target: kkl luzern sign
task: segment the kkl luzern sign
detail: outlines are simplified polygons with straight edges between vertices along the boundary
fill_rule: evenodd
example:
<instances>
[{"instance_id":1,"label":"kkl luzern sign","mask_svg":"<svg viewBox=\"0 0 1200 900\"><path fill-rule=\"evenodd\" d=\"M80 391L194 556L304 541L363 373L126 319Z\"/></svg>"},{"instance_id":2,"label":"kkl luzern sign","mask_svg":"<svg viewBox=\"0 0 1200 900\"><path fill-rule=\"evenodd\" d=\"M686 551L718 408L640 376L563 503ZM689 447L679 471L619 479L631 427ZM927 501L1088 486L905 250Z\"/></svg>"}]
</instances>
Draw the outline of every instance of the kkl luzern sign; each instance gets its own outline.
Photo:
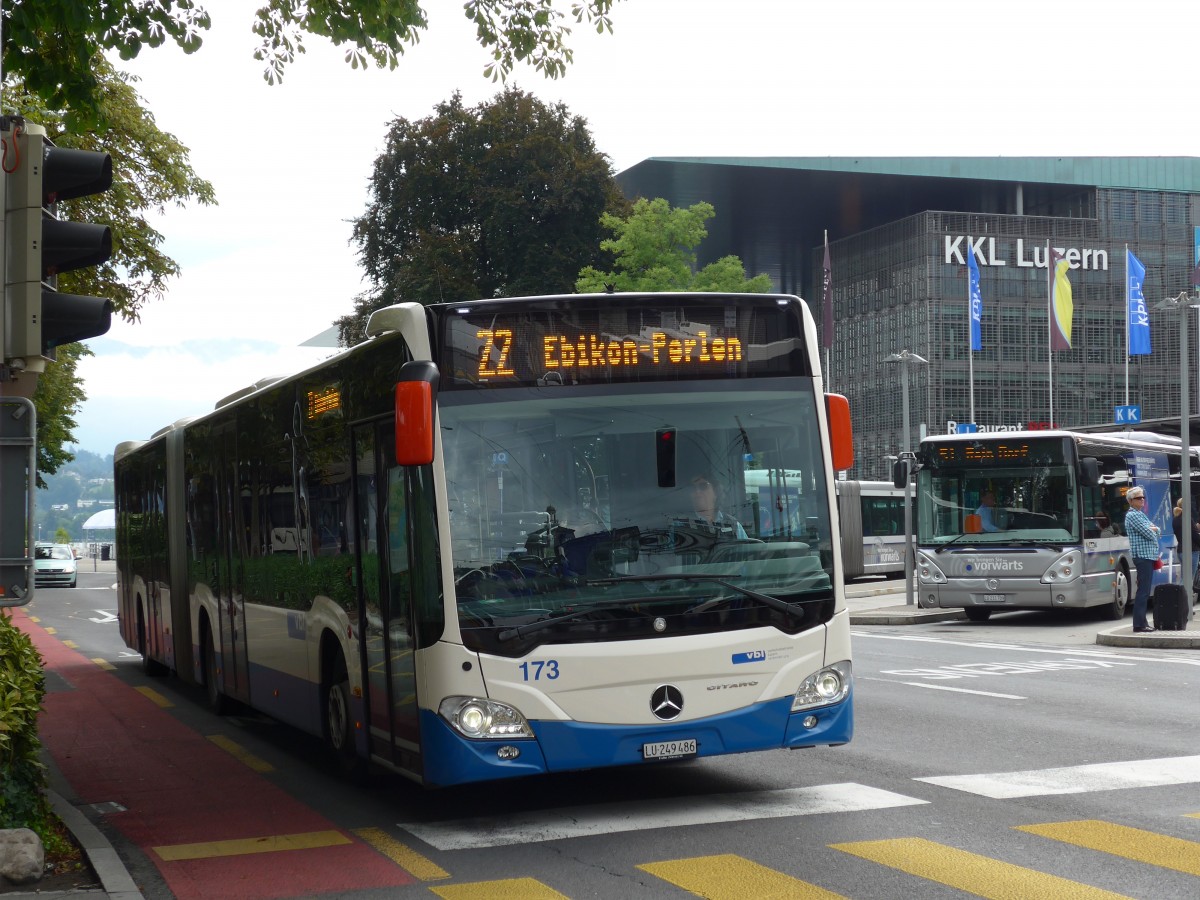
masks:
<instances>
[{"instance_id":1,"label":"kkl luzern sign","mask_svg":"<svg viewBox=\"0 0 1200 900\"><path fill-rule=\"evenodd\" d=\"M996 237L978 237L945 235L945 264L966 265L966 252L972 252L980 266L1007 266L1010 262L1017 267L1047 269L1047 250L1045 241L1026 242L1024 238L1017 238L1012 246L1008 240L998 243ZM1063 255L1071 269L1109 271L1108 251L1103 249L1085 248L1066 248L1054 247Z\"/></svg>"}]
</instances>

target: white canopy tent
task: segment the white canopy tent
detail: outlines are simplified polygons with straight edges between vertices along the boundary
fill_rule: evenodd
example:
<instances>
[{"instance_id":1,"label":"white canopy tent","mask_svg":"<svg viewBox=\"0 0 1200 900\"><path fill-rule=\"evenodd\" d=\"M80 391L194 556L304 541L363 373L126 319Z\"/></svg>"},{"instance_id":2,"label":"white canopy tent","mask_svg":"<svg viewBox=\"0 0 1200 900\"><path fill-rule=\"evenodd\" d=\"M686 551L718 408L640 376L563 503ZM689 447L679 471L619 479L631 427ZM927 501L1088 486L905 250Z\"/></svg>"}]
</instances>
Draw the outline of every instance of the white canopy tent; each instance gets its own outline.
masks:
<instances>
[{"instance_id":1,"label":"white canopy tent","mask_svg":"<svg viewBox=\"0 0 1200 900\"><path fill-rule=\"evenodd\" d=\"M94 559L98 558L109 559L112 555L112 545L115 539L115 508L107 508L99 511L88 518L82 525L88 545L87 553Z\"/></svg>"},{"instance_id":2,"label":"white canopy tent","mask_svg":"<svg viewBox=\"0 0 1200 900\"><path fill-rule=\"evenodd\" d=\"M104 529L115 530L115 508L109 508L99 511L87 519L81 527L86 531L91 531Z\"/></svg>"}]
</instances>

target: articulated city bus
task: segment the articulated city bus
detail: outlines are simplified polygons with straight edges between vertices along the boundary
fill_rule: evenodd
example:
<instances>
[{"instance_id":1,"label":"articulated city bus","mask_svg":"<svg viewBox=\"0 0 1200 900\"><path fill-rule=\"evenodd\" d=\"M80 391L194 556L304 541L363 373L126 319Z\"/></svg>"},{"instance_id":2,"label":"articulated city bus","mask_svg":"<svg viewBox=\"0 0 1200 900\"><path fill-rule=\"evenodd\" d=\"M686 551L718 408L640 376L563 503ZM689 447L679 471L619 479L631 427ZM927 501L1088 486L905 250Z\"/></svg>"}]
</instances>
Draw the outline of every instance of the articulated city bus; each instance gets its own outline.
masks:
<instances>
[{"instance_id":1,"label":"articulated city bus","mask_svg":"<svg viewBox=\"0 0 1200 900\"><path fill-rule=\"evenodd\" d=\"M904 551L905 529L904 513L905 491L890 482L840 480L836 482L841 527L843 559L846 579L867 575L902 576L904 568Z\"/></svg>"},{"instance_id":2,"label":"articulated city bus","mask_svg":"<svg viewBox=\"0 0 1200 900\"><path fill-rule=\"evenodd\" d=\"M903 572L904 518L904 489L887 482L836 480L835 485L839 517L843 573L846 580L868 575L900 576ZM747 519L754 522L754 530L747 535L767 539L785 539L793 536L816 546L829 547L828 537L819 531L820 518L813 507L811 487L805 485L800 472L766 468L745 471L745 506L751 509Z\"/></svg>"},{"instance_id":3,"label":"articulated city bus","mask_svg":"<svg viewBox=\"0 0 1200 900\"><path fill-rule=\"evenodd\" d=\"M1030 431L928 437L921 443L917 457L918 604L924 607L962 608L971 621L985 621L995 610L1102 607L1115 620L1124 616L1136 587L1136 575L1123 525L1126 510L1125 492L1136 483L1146 489L1146 512L1160 529L1164 560L1173 560L1172 507L1180 492L1181 445L1178 439L1145 434L1088 434L1063 431ZM1156 581L1179 580L1173 563L1156 574ZM1200 464L1193 450L1190 465L1193 476L1200 475Z\"/></svg>"},{"instance_id":4,"label":"articulated city bus","mask_svg":"<svg viewBox=\"0 0 1200 900\"><path fill-rule=\"evenodd\" d=\"M343 768L360 771L370 761L432 786L763 749L843 744L853 731L850 641L832 475L853 465L849 413L844 397L822 394L814 322L801 299L778 295L620 294L567 296L388 307L370 317L367 342L292 377L259 383L222 401L213 412L116 448L120 632L150 671L170 670L201 686L218 712L235 700L324 739ZM744 497L748 472L792 472L803 485L812 535L760 529Z\"/></svg>"}]
</instances>

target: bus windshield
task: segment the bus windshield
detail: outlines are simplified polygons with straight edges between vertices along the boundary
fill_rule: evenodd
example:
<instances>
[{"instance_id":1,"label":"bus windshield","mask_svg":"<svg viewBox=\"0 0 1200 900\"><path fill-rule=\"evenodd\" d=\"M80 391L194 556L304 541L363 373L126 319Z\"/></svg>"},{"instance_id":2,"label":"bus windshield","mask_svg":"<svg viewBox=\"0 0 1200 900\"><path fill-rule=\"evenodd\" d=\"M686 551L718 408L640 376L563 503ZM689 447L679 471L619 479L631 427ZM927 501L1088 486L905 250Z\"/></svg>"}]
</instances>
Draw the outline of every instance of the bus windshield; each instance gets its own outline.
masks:
<instances>
[{"instance_id":1,"label":"bus windshield","mask_svg":"<svg viewBox=\"0 0 1200 900\"><path fill-rule=\"evenodd\" d=\"M922 468L918 475L918 543L925 545L1008 543L1076 543L1080 541L1079 493L1073 457L1060 438L1013 443L991 442L930 444L922 448Z\"/></svg>"},{"instance_id":2,"label":"bus windshield","mask_svg":"<svg viewBox=\"0 0 1200 900\"><path fill-rule=\"evenodd\" d=\"M702 392L687 382L638 386L558 386L444 393L440 397L456 594L464 642L475 649L512 656L527 651L531 643L646 638L771 625L793 634L832 615L832 548L827 491L812 382L802 378L759 379L750 391L743 382L707 382Z\"/></svg>"}]
</instances>

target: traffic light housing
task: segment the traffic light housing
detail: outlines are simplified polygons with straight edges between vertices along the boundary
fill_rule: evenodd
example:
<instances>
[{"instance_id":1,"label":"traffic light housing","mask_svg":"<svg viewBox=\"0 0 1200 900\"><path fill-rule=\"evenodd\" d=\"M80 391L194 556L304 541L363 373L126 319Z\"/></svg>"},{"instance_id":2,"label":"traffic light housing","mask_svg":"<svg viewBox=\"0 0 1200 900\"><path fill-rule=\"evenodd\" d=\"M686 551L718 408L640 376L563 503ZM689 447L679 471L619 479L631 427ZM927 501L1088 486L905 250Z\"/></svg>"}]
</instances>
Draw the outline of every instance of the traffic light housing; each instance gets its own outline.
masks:
<instances>
[{"instance_id":1,"label":"traffic light housing","mask_svg":"<svg viewBox=\"0 0 1200 900\"><path fill-rule=\"evenodd\" d=\"M106 262L112 254L112 234L107 225L65 221L58 217L58 202L102 193L112 186L112 161L107 153L56 147L46 136L44 128L11 116L0 127L5 133L5 312L3 334L4 364L11 370L43 371L45 360L53 360L56 347L106 333L111 325L112 301L58 292L57 275Z\"/></svg>"}]
</instances>

